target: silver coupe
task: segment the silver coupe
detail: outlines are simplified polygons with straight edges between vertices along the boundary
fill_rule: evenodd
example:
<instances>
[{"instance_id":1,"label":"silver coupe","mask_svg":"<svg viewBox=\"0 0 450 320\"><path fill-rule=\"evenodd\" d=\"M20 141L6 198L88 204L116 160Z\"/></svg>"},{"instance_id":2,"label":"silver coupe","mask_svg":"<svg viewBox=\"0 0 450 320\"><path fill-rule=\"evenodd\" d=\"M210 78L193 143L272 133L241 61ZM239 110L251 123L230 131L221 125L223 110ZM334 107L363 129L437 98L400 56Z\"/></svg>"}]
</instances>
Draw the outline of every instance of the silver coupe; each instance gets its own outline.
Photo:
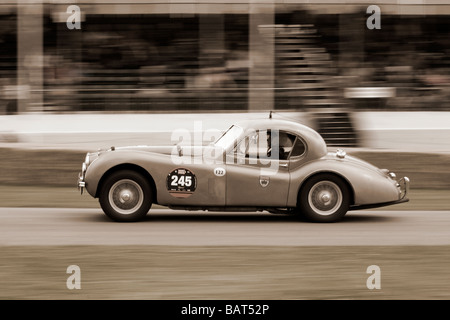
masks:
<instances>
[{"instance_id":1,"label":"silver coupe","mask_svg":"<svg viewBox=\"0 0 450 320\"><path fill-rule=\"evenodd\" d=\"M386 169L380 169L362 160L348 155L341 149L329 151L323 138L314 130L296 122L271 118L259 120L247 120L239 122L229 128L214 142L204 146L192 146L181 143L171 146L147 146L115 147L86 154L78 180L78 188L86 191L93 197L98 198L104 213L114 221L138 221L145 217L154 203L174 209L222 211L267 211L273 213L291 213L315 222L333 222L341 220L349 210L378 207L408 202L409 179L405 177L397 179L396 174Z\"/></svg>"}]
</instances>

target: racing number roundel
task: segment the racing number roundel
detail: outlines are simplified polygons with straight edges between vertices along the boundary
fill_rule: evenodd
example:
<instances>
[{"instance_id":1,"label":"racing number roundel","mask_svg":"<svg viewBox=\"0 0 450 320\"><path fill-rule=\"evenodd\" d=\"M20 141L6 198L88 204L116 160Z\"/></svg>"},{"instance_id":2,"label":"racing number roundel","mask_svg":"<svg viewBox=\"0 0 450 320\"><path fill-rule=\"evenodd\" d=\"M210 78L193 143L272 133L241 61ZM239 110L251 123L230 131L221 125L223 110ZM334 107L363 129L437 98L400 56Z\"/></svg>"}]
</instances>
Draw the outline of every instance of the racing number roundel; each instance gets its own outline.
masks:
<instances>
[{"instance_id":1,"label":"racing number roundel","mask_svg":"<svg viewBox=\"0 0 450 320\"><path fill-rule=\"evenodd\" d=\"M189 170L184 168L177 168L168 174L167 181L167 188L170 194L175 197L180 198L184 198L188 197L195 191L196 187L196 183L197 183L195 174Z\"/></svg>"}]
</instances>

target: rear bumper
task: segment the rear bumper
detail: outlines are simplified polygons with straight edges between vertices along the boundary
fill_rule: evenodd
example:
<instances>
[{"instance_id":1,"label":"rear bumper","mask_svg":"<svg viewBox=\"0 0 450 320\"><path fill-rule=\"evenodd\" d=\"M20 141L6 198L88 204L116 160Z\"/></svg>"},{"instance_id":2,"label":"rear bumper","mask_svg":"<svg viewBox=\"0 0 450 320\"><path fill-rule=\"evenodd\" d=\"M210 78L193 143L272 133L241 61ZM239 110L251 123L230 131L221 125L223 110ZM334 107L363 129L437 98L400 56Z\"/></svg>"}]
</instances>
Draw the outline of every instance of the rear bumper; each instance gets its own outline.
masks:
<instances>
[{"instance_id":1,"label":"rear bumper","mask_svg":"<svg viewBox=\"0 0 450 320\"><path fill-rule=\"evenodd\" d=\"M402 177L398 182L398 184L400 188L401 192L401 196L400 200L404 199L406 198L409 191L410 183L410 179L407 177Z\"/></svg>"},{"instance_id":2,"label":"rear bumper","mask_svg":"<svg viewBox=\"0 0 450 320\"><path fill-rule=\"evenodd\" d=\"M387 206L404 203L409 202L409 199L405 197L403 197L403 198L399 200L381 203L364 205L350 206L349 210L356 210L369 209Z\"/></svg>"}]
</instances>

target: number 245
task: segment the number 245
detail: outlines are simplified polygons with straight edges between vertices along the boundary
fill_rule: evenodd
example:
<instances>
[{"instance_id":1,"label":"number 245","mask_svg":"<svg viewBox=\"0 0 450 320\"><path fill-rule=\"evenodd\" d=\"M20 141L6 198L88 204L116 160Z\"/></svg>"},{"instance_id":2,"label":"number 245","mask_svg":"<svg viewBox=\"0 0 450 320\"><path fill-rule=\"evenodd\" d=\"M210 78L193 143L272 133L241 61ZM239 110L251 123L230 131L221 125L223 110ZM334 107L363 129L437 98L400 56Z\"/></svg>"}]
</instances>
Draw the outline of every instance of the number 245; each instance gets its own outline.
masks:
<instances>
[{"instance_id":1,"label":"number 245","mask_svg":"<svg viewBox=\"0 0 450 320\"><path fill-rule=\"evenodd\" d=\"M179 176L175 175L171 177L172 183L171 181L171 186L180 186L184 187L184 186L188 187L192 186L192 177L190 176Z\"/></svg>"}]
</instances>

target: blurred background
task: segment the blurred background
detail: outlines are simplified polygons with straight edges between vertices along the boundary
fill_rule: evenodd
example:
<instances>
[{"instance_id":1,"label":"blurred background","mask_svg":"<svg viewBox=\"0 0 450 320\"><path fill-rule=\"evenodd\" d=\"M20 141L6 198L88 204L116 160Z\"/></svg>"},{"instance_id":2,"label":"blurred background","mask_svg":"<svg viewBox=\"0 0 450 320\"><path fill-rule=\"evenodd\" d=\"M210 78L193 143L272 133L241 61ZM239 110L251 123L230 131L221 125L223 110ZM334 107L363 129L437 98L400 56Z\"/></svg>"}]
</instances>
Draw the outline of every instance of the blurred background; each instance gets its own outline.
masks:
<instances>
[{"instance_id":1,"label":"blurred background","mask_svg":"<svg viewBox=\"0 0 450 320\"><path fill-rule=\"evenodd\" d=\"M68 1L5 0L0 5L0 115L49 114L71 114L70 121L67 117L51 118L43 127L49 130L52 124L77 121L74 114L175 113L254 113L272 110L287 112L317 129L330 145L353 147L388 147L398 132L380 130L403 128L406 135L411 134L411 129L436 128L436 120L446 136L436 144L443 144L448 137L448 116L429 112L450 112L450 4L440 0L420 1L357 1L350 4L340 1L267 0L263 1L160 1L142 0L131 3L122 0ZM31 132L11 120L2 120L1 140L27 140L23 137L7 135L12 132ZM380 29L369 29L366 23L373 12L367 13L368 5L378 5L380 9ZM429 140L441 135L427 132L414 140L430 148ZM80 10L78 28L74 28L75 19L68 5L77 5ZM112 128L105 129L113 132L119 120L111 117ZM428 112L418 116L400 112ZM398 136L394 140L404 143L406 136ZM391 123L382 125L387 118L394 119ZM447 146L434 146L442 152ZM379 112L398 112L394 116ZM378 134L384 134L384 140L380 142ZM160 124L159 118L152 123Z\"/></svg>"},{"instance_id":2,"label":"blurred background","mask_svg":"<svg viewBox=\"0 0 450 320\"><path fill-rule=\"evenodd\" d=\"M347 2L328 0L198 1L106 0L68 2L63 0L4 0L0 5L0 148L23 147L54 148L86 151L131 144L172 144L170 133L180 129L198 129L200 120L200 130L216 129L223 130L239 119L267 117L270 109L276 117L288 118L307 124L320 132L329 146L368 151L448 153L450 149L450 5L443 0L409 1L380 0ZM370 5L378 6L380 15L375 18L380 28L368 28L375 11L367 10ZM11 159L11 166L24 159L18 155ZM417 165L428 166L424 161L418 161ZM13 175L8 181L16 181Z\"/></svg>"},{"instance_id":3,"label":"blurred background","mask_svg":"<svg viewBox=\"0 0 450 320\"><path fill-rule=\"evenodd\" d=\"M288 298L448 298L449 289L448 211L450 206L450 8L449 0L102 0L0 0L0 204L0 247L2 288L0 298L182 298ZM117 225L104 220L96 200L78 191L75 184L86 152L121 145L171 143L171 133L178 129L223 130L239 119L267 117L272 109L275 117L289 118L307 124L320 132L331 148L343 147L350 154L411 179L410 203L384 208L406 212L352 214L347 223L325 226L297 223L284 216L216 216L211 213L187 214L166 217L159 207L145 224ZM193 238L204 239L204 245L171 247L159 245L143 246L139 241L161 237L173 246L173 239L182 239L185 230L197 232ZM75 295L65 287L67 265L75 263L83 268L83 291ZM366 286L366 267L375 263L383 268L383 291L374 294ZM333 246L309 247L284 245L318 238L328 239ZM372 4L380 7L379 29L366 26L373 13L367 10ZM138 246L104 246L102 240L112 244L127 240ZM335 246L342 238L362 247ZM270 242L272 247L262 247L261 237ZM239 238L260 246L248 247ZM225 248L213 247L216 240Z\"/></svg>"}]
</instances>

